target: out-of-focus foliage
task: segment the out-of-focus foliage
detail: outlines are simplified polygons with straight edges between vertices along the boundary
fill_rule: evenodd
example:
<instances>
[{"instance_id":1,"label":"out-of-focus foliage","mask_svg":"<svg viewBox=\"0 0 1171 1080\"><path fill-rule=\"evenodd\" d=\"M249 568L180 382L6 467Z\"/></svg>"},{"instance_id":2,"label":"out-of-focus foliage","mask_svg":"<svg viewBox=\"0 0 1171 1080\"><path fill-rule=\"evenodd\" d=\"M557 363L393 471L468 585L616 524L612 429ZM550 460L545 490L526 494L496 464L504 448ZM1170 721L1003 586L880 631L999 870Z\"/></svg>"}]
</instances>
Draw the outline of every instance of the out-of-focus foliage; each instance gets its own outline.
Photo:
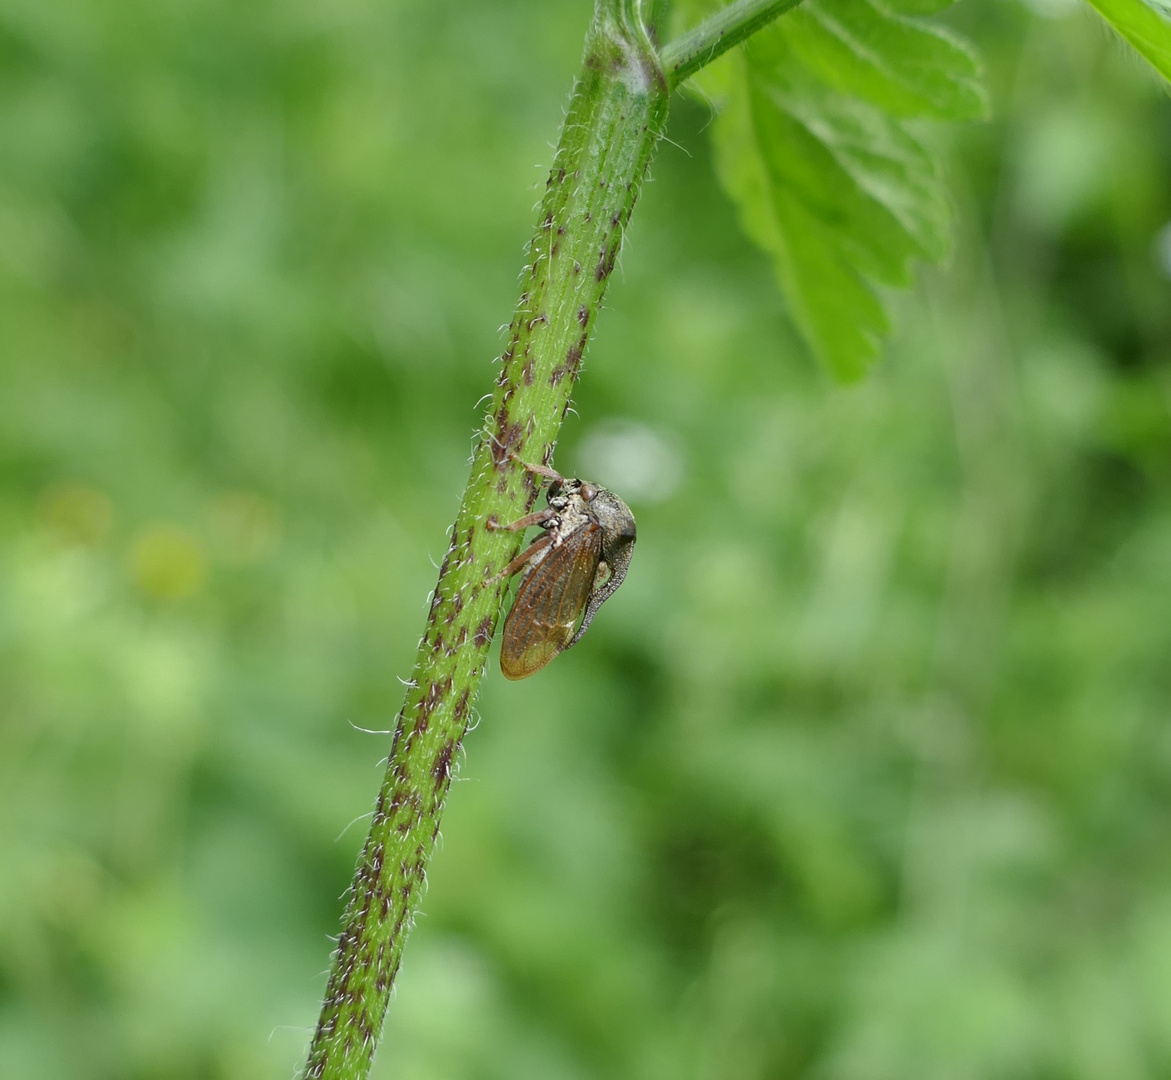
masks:
<instances>
[{"instance_id":1,"label":"out-of-focus foliage","mask_svg":"<svg viewBox=\"0 0 1171 1080\"><path fill-rule=\"evenodd\" d=\"M889 354L859 386L832 387L784 320L766 260L744 240L711 172L704 107L681 97L635 222L557 459L629 498L641 533L630 576L582 643L532 680L510 686L490 671L375 1069L379 1077L1146 1080L1171 1068L1171 104L1151 75L1078 7L960 4L952 16L989 61L993 119L958 138L951 181L962 229L951 267L902 302ZM358 731L390 727L422 623L500 337L590 4L412 2L95 4L9 0L0 16L0 1076L101 1080L288 1077L301 1057L388 737Z\"/></svg>"},{"instance_id":2,"label":"out-of-focus foliage","mask_svg":"<svg viewBox=\"0 0 1171 1080\"><path fill-rule=\"evenodd\" d=\"M698 77L700 88L720 104L713 130L718 175L738 207L745 232L769 254L794 322L812 349L839 379L857 379L870 367L890 329L879 286L909 286L913 259L941 260L950 246L950 203L940 164L922 128L923 119L961 121L982 118L987 108L976 59L966 44L934 24L900 14L873 0L809 0L756 35L743 48Z\"/></svg>"},{"instance_id":3,"label":"out-of-focus foliage","mask_svg":"<svg viewBox=\"0 0 1171 1080\"><path fill-rule=\"evenodd\" d=\"M1098 12L1166 79L1171 83L1171 5L1165 0L1088 0Z\"/></svg>"}]
</instances>

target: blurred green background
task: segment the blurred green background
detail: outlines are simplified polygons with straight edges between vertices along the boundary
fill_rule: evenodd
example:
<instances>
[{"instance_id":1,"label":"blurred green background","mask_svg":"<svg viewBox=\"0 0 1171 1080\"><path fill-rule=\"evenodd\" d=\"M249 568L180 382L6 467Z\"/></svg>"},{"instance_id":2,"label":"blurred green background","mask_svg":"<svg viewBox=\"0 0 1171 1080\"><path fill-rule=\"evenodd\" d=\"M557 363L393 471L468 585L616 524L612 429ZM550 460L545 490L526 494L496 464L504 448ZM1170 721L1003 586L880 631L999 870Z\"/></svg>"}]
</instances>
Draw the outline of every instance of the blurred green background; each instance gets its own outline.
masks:
<instances>
[{"instance_id":1,"label":"blurred green background","mask_svg":"<svg viewBox=\"0 0 1171 1080\"><path fill-rule=\"evenodd\" d=\"M1171 1075L1171 98L1081 7L999 1L958 7L952 18L985 52L995 112L990 124L953 133L957 253L898 304L898 331L882 365L858 387L834 387L795 339L763 258L744 241L710 171L704 102L679 96L557 454L560 468L615 486L638 514L640 539L629 580L579 647L530 681L505 685L492 660L374 1073L380 1078L694 1078L698 1080L1140 1080ZM290 1077L309 1039L345 889L380 778L391 727L460 492L548 161L588 21L590 1L277 0L3 0L0 4L0 1077L82 1080Z\"/></svg>"}]
</instances>

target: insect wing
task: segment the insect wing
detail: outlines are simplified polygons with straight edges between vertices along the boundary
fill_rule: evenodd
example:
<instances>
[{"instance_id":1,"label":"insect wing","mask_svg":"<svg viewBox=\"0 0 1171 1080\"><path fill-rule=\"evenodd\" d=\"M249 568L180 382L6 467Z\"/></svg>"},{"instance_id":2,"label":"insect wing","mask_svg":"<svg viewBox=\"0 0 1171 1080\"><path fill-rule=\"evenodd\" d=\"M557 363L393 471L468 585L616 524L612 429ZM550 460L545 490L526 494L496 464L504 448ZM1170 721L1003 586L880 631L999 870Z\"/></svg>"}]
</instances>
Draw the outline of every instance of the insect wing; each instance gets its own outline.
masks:
<instances>
[{"instance_id":1,"label":"insect wing","mask_svg":"<svg viewBox=\"0 0 1171 1080\"><path fill-rule=\"evenodd\" d=\"M615 593L624 580L630 563L633 551L633 540L617 546L614 552L608 555L610 570L610 576L604 583L591 590L583 619L576 633L566 647L576 644L584 635L597 611L604 602Z\"/></svg>"},{"instance_id":2,"label":"insect wing","mask_svg":"<svg viewBox=\"0 0 1171 1080\"><path fill-rule=\"evenodd\" d=\"M504 626L500 659L502 673L511 680L521 679L533 674L548 663L570 643L591 591L600 557L602 533L601 527L592 522L584 525L565 538L559 546L553 547L522 581Z\"/></svg>"}]
</instances>

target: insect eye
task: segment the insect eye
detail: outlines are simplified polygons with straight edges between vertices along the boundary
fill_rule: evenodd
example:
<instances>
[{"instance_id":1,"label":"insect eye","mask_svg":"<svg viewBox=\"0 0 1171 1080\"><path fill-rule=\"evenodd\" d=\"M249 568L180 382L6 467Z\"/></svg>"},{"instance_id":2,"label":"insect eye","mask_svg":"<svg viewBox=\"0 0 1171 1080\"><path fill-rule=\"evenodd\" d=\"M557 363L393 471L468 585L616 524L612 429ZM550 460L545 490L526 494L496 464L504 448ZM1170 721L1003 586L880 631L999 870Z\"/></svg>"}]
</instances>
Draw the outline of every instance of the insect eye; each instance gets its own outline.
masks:
<instances>
[{"instance_id":1,"label":"insect eye","mask_svg":"<svg viewBox=\"0 0 1171 1080\"><path fill-rule=\"evenodd\" d=\"M581 498L587 502L592 501L596 496L598 492L597 486L588 482L581 483L580 492Z\"/></svg>"}]
</instances>

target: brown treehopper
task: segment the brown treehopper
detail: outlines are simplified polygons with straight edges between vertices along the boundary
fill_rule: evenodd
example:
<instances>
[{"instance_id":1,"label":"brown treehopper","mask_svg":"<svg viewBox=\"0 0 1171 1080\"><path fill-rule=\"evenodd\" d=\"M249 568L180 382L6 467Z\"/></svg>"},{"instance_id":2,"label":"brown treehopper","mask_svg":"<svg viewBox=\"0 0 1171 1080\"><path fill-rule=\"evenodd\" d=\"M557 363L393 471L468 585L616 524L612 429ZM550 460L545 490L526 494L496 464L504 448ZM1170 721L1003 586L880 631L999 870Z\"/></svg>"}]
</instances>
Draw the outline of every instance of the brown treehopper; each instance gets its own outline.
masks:
<instances>
[{"instance_id":1,"label":"brown treehopper","mask_svg":"<svg viewBox=\"0 0 1171 1080\"><path fill-rule=\"evenodd\" d=\"M634 516L624 502L608 490L588 481L566 479L550 468L522 463L526 469L551 481L547 493L548 507L503 526L490 519L488 528L518 531L536 525L546 532L500 573L505 578L523 569L524 575L504 625L500 662L504 676L513 680L529 677L583 637L599 607L623 584L631 558L636 535Z\"/></svg>"}]
</instances>

